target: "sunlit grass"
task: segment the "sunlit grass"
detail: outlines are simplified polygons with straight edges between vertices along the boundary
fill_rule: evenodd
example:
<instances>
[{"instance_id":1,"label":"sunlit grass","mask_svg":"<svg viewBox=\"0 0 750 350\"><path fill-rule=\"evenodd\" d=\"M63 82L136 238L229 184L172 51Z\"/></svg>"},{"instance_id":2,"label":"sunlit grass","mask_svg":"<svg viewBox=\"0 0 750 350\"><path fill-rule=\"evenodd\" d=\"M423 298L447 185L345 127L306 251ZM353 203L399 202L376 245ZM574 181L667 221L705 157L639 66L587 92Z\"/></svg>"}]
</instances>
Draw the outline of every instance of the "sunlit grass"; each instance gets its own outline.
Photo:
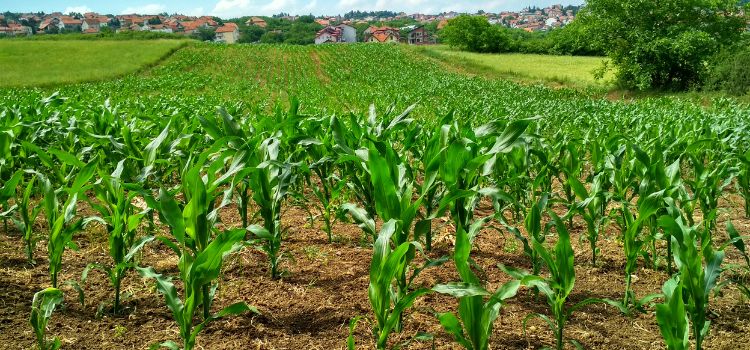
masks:
<instances>
[{"instance_id":1,"label":"sunlit grass","mask_svg":"<svg viewBox=\"0 0 750 350\"><path fill-rule=\"evenodd\" d=\"M88 81L104 80L135 72L143 68L157 63L175 50L185 45L184 41L173 40L127 41L43 41L5 40L0 42L0 87L41 86L47 86Z\"/></svg>"},{"instance_id":2,"label":"sunlit grass","mask_svg":"<svg viewBox=\"0 0 750 350\"><path fill-rule=\"evenodd\" d=\"M602 57L560 56L510 53L506 54L486 54L466 52L453 50L445 45L420 47L416 49L418 52L439 60L456 69L463 69L471 73L491 77L500 77L527 83L550 83L573 87L609 87L615 75L610 70L602 80L595 79L594 72L602 66L606 59Z\"/></svg>"}]
</instances>

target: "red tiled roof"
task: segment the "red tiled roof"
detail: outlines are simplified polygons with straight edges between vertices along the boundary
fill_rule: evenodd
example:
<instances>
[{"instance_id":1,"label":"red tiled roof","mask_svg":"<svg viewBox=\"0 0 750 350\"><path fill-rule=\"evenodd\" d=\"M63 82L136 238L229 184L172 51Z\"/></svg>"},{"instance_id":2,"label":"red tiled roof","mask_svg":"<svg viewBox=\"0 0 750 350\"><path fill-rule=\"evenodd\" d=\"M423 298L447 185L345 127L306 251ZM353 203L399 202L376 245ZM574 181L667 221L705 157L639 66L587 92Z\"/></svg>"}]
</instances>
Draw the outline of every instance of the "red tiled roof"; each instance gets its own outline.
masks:
<instances>
[{"instance_id":1,"label":"red tiled roof","mask_svg":"<svg viewBox=\"0 0 750 350\"><path fill-rule=\"evenodd\" d=\"M82 21L74 18L62 18L61 20L63 24L68 25L78 25L82 24Z\"/></svg>"},{"instance_id":2,"label":"red tiled roof","mask_svg":"<svg viewBox=\"0 0 750 350\"><path fill-rule=\"evenodd\" d=\"M371 36L374 38L379 42L386 42L392 35L386 33L380 32L376 32L378 33L375 33Z\"/></svg>"},{"instance_id":3,"label":"red tiled roof","mask_svg":"<svg viewBox=\"0 0 750 350\"><path fill-rule=\"evenodd\" d=\"M225 23L222 27L219 27L216 31L216 33L222 33L233 32L237 30L238 30L238 28L237 24L231 22L227 22L229 23Z\"/></svg>"}]
</instances>

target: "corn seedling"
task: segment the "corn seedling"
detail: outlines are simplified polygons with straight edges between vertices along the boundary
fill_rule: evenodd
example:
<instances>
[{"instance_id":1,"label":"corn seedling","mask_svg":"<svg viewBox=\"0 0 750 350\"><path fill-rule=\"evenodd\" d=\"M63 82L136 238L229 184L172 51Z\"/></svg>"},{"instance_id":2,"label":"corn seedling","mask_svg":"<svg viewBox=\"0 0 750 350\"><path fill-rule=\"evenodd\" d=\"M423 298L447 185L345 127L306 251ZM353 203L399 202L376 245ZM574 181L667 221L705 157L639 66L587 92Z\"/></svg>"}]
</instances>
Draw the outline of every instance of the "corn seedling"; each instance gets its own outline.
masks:
<instances>
[{"instance_id":1,"label":"corn seedling","mask_svg":"<svg viewBox=\"0 0 750 350\"><path fill-rule=\"evenodd\" d=\"M112 260L112 265L106 266L99 264L92 264L84 271L85 276L90 268L100 268L108 275L110 282L114 288L114 294L113 313L117 314L120 309L120 295L121 283L127 272L135 267L134 257L147 243L153 240L154 236L146 236L136 240L136 231L146 212L137 213L133 201L138 194L138 191L127 191L120 178L123 170L124 161L120 161L111 175L101 174L101 180L94 185L94 192L98 202L89 201L92 208L98 212L100 216L94 219L105 225L109 236L109 253Z\"/></svg>"},{"instance_id":2,"label":"corn seedling","mask_svg":"<svg viewBox=\"0 0 750 350\"><path fill-rule=\"evenodd\" d=\"M711 321L707 318L710 294L717 284L717 280L722 271L721 264L725 255L723 250L714 250L710 233L695 226L686 226L680 214L677 218L670 216L660 216L659 225L666 230L670 231L675 249L675 262L679 272L675 278L680 287L671 286L674 282L665 283L665 290L673 289L672 298L681 298L683 306L679 301L668 300L657 311L662 310L661 314L657 313L657 318L664 337L668 344L673 343L670 339L677 338L671 330L682 324L681 320L687 316L690 321L691 327L697 350L703 349L703 341L708 334ZM669 327L665 325L676 325Z\"/></svg>"},{"instance_id":3,"label":"corn seedling","mask_svg":"<svg viewBox=\"0 0 750 350\"><path fill-rule=\"evenodd\" d=\"M616 302L602 299L590 298L571 306L567 306L567 300L573 290L575 283L574 254L570 240L570 236L564 223L554 212L550 211L549 213L557 230L558 240L552 252L541 243L533 240L533 247L542 260L549 271L549 277L546 278L530 274L528 272L499 265L501 269L517 280L523 285L534 287L546 297L553 318L535 312L527 316L523 321L524 333L528 321L534 317L542 319L551 329L555 335L557 349L562 350L565 344L564 329L567 321L573 312L589 304L602 302L619 307ZM568 341L580 349L580 344L572 339Z\"/></svg>"},{"instance_id":4,"label":"corn seedling","mask_svg":"<svg viewBox=\"0 0 750 350\"><path fill-rule=\"evenodd\" d=\"M159 192L158 202L146 196L150 206L159 211L161 218L170 226L172 235L180 246L174 244L164 237L157 238L166 244L181 257L181 262L190 262L205 250L213 240L216 230L215 225L218 218L218 210L228 203L229 194L224 193L223 200L217 205L217 201L221 194L219 187L226 183L238 172L242 169L243 165L236 157L225 173L217 177L217 173L225 164L225 160L232 156L232 152L224 153L205 168L206 175L202 176L208 155L213 152L208 151L203 153L193 166L183 172L181 176L182 180L181 190L186 203L181 206L172 194L163 188ZM201 286L202 294L203 316L206 320L210 317L211 297L210 285L207 283ZM231 187L225 191L230 192Z\"/></svg>"},{"instance_id":5,"label":"corn seedling","mask_svg":"<svg viewBox=\"0 0 750 350\"><path fill-rule=\"evenodd\" d=\"M477 234L480 226L475 225L469 232L459 229L456 234L456 244L454 254L454 262L463 282L437 285L433 287L433 291L453 296L459 299L458 318L451 312L438 314L438 318L444 329L452 335L457 343L470 350L488 350L493 324L505 300L514 297L521 283L516 280L509 282L504 285L493 294L487 291L482 287L479 279L471 270L470 254L472 245L472 240ZM484 300L486 296L490 296L488 300Z\"/></svg>"},{"instance_id":6,"label":"corn seedling","mask_svg":"<svg viewBox=\"0 0 750 350\"><path fill-rule=\"evenodd\" d=\"M84 186L95 173L97 166L97 160L94 159L84 166L75 178L72 187L60 190L68 193L67 198L61 207L58 197L58 191L54 190L50 181L42 175L37 173L43 185L44 199L44 209L49 228L48 243L49 272L54 289L58 287L58 275L62 267L62 260L65 249L69 247L73 249L77 249L72 240L74 234L83 229L84 223L84 219L73 220L76 214L76 210L78 199L78 195L85 190Z\"/></svg>"},{"instance_id":7,"label":"corn seedling","mask_svg":"<svg viewBox=\"0 0 750 350\"><path fill-rule=\"evenodd\" d=\"M166 303L180 329L179 333L182 340L182 350L192 350L195 346L197 336L207 325L216 320L227 316L236 315L249 311L258 313L257 309L249 306L243 302L236 303L226 307L217 313L204 317L200 323L194 324L195 314L200 305L210 305L213 293L208 295L209 300L205 300L203 291L205 286L213 285L220 274L222 264L227 255L241 248L241 244L245 236L245 230L233 230L220 233L201 251L194 258L189 251L184 251L180 258L180 275L183 285L183 298L180 298L176 289L170 278L157 273L153 268L135 268L143 278L153 278L156 282L156 289L165 297ZM172 349L179 349L178 344L168 341L158 345ZM218 286L214 284L213 291Z\"/></svg>"},{"instance_id":8,"label":"corn seedling","mask_svg":"<svg viewBox=\"0 0 750 350\"><path fill-rule=\"evenodd\" d=\"M295 175L293 171L294 164L279 160L279 138L268 138L262 142L259 151L259 158L262 162L257 167L245 169L240 175L247 176L249 185L253 190L252 198L259 208L259 214L263 220L263 226L251 225L247 229L263 242L261 246L266 253L270 262L271 277L275 279L281 277L279 266L282 258L281 251L281 246L285 232L281 222L282 206L288 195L291 184L295 181Z\"/></svg>"},{"instance_id":9,"label":"corn seedling","mask_svg":"<svg viewBox=\"0 0 750 350\"><path fill-rule=\"evenodd\" d=\"M35 193L36 183L36 176L34 175L25 185L23 194L18 203L18 217L13 219L18 230L22 232L25 245L27 259L30 264L34 264L34 251L36 247L37 238L34 234L34 223L41 212L43 208L41 204L33 205L31 201L31 197Z\"/></svg>"},{"instance_id":10,"label":"corn seedling","mask_svg":"<svg viewBox=\"0 0 750 350\"><path fill-rule=\"evenodd\" d=\"M603 182L605 178L603 173L594 177L590 191L587 191L583 185L576 177L568 177L569 186L580 200L572 206L572 211L579 213L587 224L587 238L589 242L592 254L592 259L591 264L596 266L596 258L599 253L597 245L601 228L604 223L608 218L605 214L603 208L607 205L609 193L604 189Z\"/></svg>"},{"instance_id":11,"label":"corn seedling","mask_svg":"<svg viewBox=\"0 0 750 350\"><path fill-rule=\"evenodd\" d=\"M56 307L63 302L64 298L62 291L55 288L48 288L39 292L35 293L32 303L31 315L29 321L34 331L38 350L55 350L60 349L62 345L59 339L55 337L52 341L48 341L46 335L47 325Z\"/></svg>"},{"instance_id":12,"label":"corn seedling","mask_svg":"<svg viewBox=\"0 0 750 350\"><path fill-rule=\"evenodd\" d=\"M398 295L394 285L399 272L407 268L407 255L414 255L417 246L416 242L405 242L392 248L392 236L398 232L399 223L394 220L390 220L383 225L373 248L373 256L370 268L370 281L368 289L368 296L376 321L373 331L377 349L386 349L389 335L402 323L402 315L405 310L410 307L418 297L431 291L423 288Z\"/></svg>"}]
</instances>

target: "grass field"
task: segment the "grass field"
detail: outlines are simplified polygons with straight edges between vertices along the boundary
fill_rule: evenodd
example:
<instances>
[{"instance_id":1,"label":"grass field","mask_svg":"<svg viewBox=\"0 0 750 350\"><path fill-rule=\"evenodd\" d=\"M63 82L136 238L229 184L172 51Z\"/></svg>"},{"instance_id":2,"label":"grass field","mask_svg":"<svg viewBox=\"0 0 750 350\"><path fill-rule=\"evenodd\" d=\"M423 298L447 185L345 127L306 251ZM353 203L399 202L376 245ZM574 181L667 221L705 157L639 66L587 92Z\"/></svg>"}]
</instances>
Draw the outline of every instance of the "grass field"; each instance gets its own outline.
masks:
<instances>
[{"instance_id":1,"label":"grass field","mask_svg":"<svg viewBox=\"0 0 750 350\"><path fill-rule=\"evenodd\" d=\"M170 40L148 41L28 41L2 40L0 46L0 87L45 86L107 79L135 72L149 65L155 64L178 48L184 45L183 41Z\"/></svg>"},{"instance_id":2,"label":"grass field","mask_svg":"<svg viewBox=\"0 0 750 350\"><path fill-rule=\"evenodd\" d=\"M611 72L606 75L603 80L596 80L593 73L596 69L600 68L606 59L601 57L557 56L513 53L509 54L486 54L466 52L453 50L446 46L439 45L414 48L415 51L436 59L454 68L470 73L484 76L504 78L525 83L544 83L581 88L586 87L605 87L609 86L613 77Z\"/></svg>"}]
</instances>

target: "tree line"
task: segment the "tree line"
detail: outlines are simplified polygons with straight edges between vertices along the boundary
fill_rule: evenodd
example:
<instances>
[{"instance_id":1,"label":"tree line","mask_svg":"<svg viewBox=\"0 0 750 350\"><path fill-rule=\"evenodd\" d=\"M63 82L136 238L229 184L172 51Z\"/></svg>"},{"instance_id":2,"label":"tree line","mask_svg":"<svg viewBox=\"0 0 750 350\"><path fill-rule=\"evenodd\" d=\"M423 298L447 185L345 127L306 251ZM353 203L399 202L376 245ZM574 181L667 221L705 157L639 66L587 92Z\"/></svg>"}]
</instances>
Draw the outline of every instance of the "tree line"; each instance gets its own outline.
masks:
<instances>
[{"instance_id":1,"label":"tree line","mask_svg":"<svg viewBox=\"0 0 750 350\"><path fill-rule=\"evenodd\" d=\"M574 22L562 28L543 33L527 33L490 24L485 17L464 15L451 20L441 33L441 40L453 47L465 51L492 53L515 52L578 55L607 55L610 64L601 70L614 69L619 86L626 89L683 91L692 89L725 90L735 94L746 94L750 89L750 36L748 29L750 6L746 0L672 0L655 2L650 0L634 0L625 2L617 0L588 0Z\"/></svg>"}]
</instances>

